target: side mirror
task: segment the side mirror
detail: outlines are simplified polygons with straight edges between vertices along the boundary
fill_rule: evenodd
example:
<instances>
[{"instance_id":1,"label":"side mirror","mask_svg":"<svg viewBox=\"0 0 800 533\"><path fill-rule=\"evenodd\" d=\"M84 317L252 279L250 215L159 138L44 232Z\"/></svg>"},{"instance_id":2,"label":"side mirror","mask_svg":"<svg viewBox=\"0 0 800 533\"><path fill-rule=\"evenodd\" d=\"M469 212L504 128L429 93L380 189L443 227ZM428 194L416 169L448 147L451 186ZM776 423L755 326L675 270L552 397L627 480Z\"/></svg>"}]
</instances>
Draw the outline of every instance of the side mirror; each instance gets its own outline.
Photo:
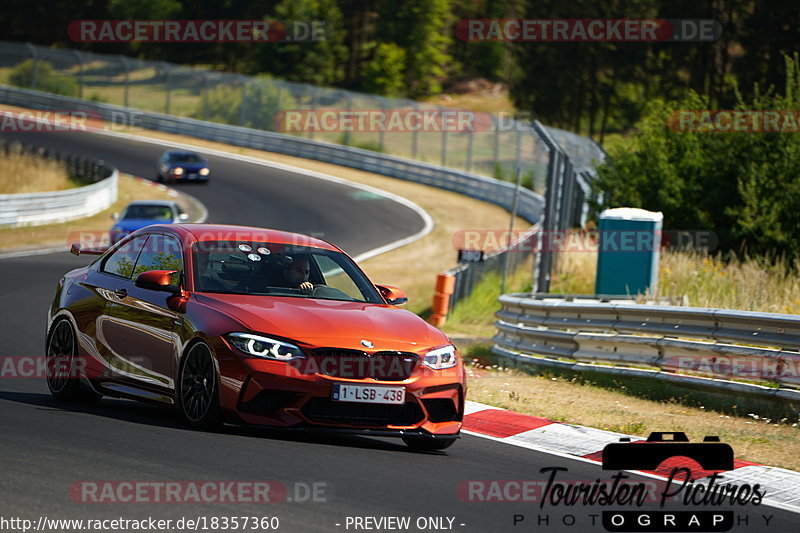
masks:
<instances>
[{"instance_id":1,"label":"side mirror","mask_svg":"<svg viewBox=\"0 0 800 533\"><path fill-rule=\"evenodd\" d=\"M70 249L70 253L77 256L84 255L102 255L106 250L88 249L84 249L81 245L77 243L72 243Z\"/></svg>"},{"instance_id":2,"label":"side mirror","mask_svg":"<svg viewBox=\"0 0 800 533\"><path fill-rule=\"evenodd\" d=\"M408 299L406 293L402 289L395 287L383 285L376 285L382 297L391 305L401 305L407 303Z\"/></svg>"},{"instance_id":3,"label":"side mirror","mask_svg":"<svg viewBox=\"0 0 800 533\"><path fill-rule=\"evenodd\" d=\"M179 288L172 284L172 275L179 273L174 270L155 270L145 272L138 275L135 281L135 286L144 289L174 293L181 292Z\"/></svg>"},{"instance_id":4,"label":"side mirror","mask_svg":"<svg viewBox=\"0 0 800 533\"><path fill-rule=\"evenodd\" d=\"M119 214L118 212L112 214L111 217L114 220L119 220L120 215Z\"/></svg>"},{"instance_id":5,"label":"side mirror","mask_svg":"<svg viewBox=\"0 0 800 533\"><path fill-rule=\"evenodd\" d=\"M180 213L178 217L178 220L183 221L185 221L189 219L189 215L186 213Z\"/></svg>"}]
</instances>

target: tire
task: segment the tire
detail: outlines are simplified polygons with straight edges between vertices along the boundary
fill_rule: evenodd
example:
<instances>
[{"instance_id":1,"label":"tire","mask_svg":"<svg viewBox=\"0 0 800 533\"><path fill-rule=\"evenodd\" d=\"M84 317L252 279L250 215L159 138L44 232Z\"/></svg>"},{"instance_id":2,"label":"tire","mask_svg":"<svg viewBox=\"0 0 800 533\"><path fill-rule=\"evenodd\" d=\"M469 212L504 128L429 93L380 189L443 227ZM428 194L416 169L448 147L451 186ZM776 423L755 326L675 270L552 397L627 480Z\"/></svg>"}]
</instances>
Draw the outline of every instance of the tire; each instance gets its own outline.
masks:
<instances>
[{"instance_id":1,"label":"tire","mask_svg":"<svg viewBox=\"0 0 800 533\"><path fill-rule=\"evenodd\" d=\"M48 335L46 350L46 366L47 372L46 379L51 395L58 400L75 402L94 403L103 398L101 394L81 383L77 366L77 341L72 325L68 319L62 318L54 323Z\"/></svg>"},{"instance_id":2,"label":"tire","mask_svg":"<svg viewBox=\"0 0 800 533\"><path fill-rule=\"evenodd\" d=\"M158 174L156 178L156 182L161 183L163 183L164 179L162 175L160 174Z\"/></svg>"},{"instance_id":3,"label":"tire","mask_svg":"<svg viewBox=\"0 0 800 533\"><path fill-rule=\"evenodd\" d=\"M451 446L455 443L456 439L439 439L428 437L405 436L401 438L407 446L416 451L441 451Z\"/></svg>"},{"instance_id":4,"label":"tire","mask_svg":"<svg viewBox=\"0 0 800 533\"><path fill-rule=\"evenodd\" d=\"M221 412L219 404L219 393L218 378L214 362L214 358L208 345L203 342L197 342L191 345L182 359L178 385L179 389L178 399L179 407L185 421L191 426L199 429L210 430L218 429L222 422Z\"/></svg>"}]
</instances>

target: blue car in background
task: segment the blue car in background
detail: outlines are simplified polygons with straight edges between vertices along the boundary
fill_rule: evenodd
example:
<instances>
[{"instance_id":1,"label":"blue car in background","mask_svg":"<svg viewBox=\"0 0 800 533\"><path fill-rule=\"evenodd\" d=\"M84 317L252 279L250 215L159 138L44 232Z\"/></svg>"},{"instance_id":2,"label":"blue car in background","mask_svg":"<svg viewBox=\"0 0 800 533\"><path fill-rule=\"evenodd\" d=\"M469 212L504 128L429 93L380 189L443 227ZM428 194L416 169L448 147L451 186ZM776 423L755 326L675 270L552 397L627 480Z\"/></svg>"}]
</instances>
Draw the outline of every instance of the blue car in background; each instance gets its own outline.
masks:
<instances>
[{"instance_id":1,"label":"blue car in background","mask_svg":"<svg viewBox=\"0 0 800 533\"><path fill-rule=\"evenodd\" d=\"M179 182L198 182L205 183L209 182L210 172L207 159L194 152L175 150L163 152L157 164L157 181L173 184Z\"/></svg>"},{"instance_id":2,"label":"blue car in background","mask_svg":"<svg viewBox=\"0 0 800 533\"><path fill-rule=\"evenodd\" d=\"M113 215L116 221L110 232L110 238L112 245L127 235L141 228L155 224L164 224L184 222L189 218L174 201L144 200L131 202L122 213Z\"/></svg>"}]
</instances>

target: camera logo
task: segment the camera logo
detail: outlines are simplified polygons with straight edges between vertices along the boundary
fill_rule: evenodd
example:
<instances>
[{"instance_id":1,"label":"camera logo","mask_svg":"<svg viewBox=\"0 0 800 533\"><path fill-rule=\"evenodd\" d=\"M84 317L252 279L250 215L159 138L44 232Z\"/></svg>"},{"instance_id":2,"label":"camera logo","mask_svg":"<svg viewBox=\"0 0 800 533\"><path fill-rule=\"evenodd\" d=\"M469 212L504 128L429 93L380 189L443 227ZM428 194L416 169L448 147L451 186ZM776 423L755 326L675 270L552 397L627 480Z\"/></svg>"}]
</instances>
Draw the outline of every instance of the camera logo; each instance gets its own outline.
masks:
<instances>
[{"instance_id":1,"label":"camera logo","mask_svg":"<svg viewBox=\"0 0 800 533\"><path fill-rule=\"evenodd\" d=\"M621 438L619 442L606 445L602 454L602 469L607 470L655 470L664 460L678 456L687 457L697 462L704 470L713 471L725 471L734 469L734 457L733 450L730 445L721 442L718 436L705 436L702 442L691 443L684 432L652 432L646 441L639 441L631 442L629 438Z\"/></svg>"}]
</instances>

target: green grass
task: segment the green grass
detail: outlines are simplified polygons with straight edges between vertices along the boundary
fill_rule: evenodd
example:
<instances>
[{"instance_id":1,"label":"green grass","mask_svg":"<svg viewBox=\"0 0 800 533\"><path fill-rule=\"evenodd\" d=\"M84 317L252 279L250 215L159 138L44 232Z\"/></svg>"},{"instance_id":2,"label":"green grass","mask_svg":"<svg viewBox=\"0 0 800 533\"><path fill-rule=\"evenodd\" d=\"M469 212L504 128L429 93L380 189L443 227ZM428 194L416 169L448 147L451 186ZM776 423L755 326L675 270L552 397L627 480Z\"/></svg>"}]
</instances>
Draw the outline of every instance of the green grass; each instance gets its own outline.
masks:
<instances>
[{"instance_id":1,"label":"green grass","mask_svg":"<svg viewBox=\"0 0 800 533\"><path fill-rule=\"evenodd\" d=\"M501 294L502 275L498 273L489 273L477 285L470 296L455 305L447 317L447 321L443 329L448 333L467 333L475 335L489 336L493 335L495 330L493 325L495 313L501 308L498 299ZM529 259L509 275L506 286L506 292L530 292L532 284L531 262Z\"/></svg>"}]
</instances>

